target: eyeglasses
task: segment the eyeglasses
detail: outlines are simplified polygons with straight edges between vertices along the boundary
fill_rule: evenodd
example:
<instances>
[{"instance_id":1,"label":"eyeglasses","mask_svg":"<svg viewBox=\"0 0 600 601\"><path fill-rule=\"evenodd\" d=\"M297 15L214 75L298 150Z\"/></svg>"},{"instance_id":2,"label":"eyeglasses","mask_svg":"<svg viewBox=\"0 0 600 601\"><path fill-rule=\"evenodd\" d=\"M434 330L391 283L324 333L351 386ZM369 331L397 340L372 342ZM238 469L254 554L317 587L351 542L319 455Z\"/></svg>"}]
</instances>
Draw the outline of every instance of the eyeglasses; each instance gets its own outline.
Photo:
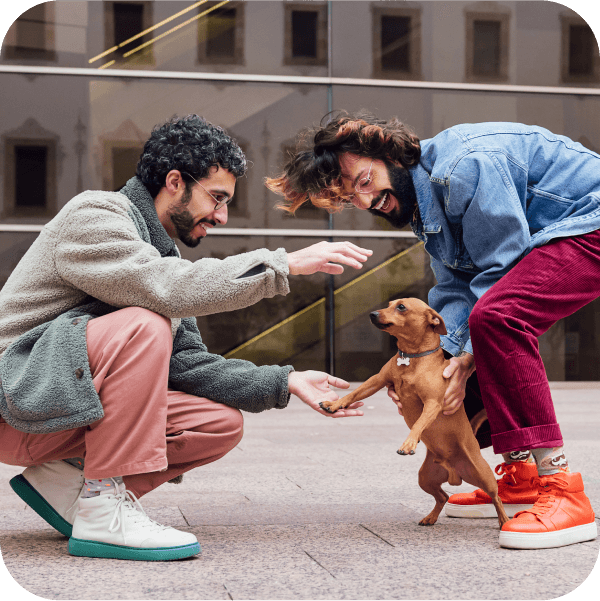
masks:
<instances>
[{"instance_id":1,"label":"eyeglasses","mask_svg":"<svg viewBox=\"0 0 600 601\"><path fill-rule=\"evenodd\" d=\"M360 179L357 183L355 187L356 192L360 194L365 194L371 192L373 188L373 181L371 178L371 171L373 162L372 160L366 177Z\"/></svg>"},{"instance_id":2,"label":"eyeglasses","mask_svg":"<svg viewBox=\"0 0 600 601\"><path fill-rule=\"evenodd\" d=\"M208 193L214 201L215 205L214 210L216 211L229 204L230 204L233 198L225 195L219 198L216 197L210 192L199 182L192 176L188 173L185 173L190 177Z\"/></svg>"}]
</instances>

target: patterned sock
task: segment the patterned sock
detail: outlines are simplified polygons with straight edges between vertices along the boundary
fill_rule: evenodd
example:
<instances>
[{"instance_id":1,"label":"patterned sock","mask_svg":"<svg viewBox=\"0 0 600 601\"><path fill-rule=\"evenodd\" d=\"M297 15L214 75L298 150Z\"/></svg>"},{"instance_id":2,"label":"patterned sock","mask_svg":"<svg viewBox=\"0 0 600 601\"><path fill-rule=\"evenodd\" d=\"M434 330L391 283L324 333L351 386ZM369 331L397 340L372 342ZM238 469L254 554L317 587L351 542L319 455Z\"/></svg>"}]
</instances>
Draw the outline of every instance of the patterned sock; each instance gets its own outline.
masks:
<instances>
[{"instance_id":1,"label":"patterned sock","mask_svg":"<svg viewBox=\"0 0 600 601\"><path fill-rule=\"evenodd\" d=\"M85 483L82 491L81 498L87 498L99 496L101 494L114 494L118 485L123 483L122 477L113 477L115 478L93 479L85 478Z\"/></svg>"},{"instance_id":2,"label":"patterned sock","mask_svg":"<svg viewBox=\"0 0 600 601\"><path fill-rule=\"evenodd\" d=\"M63 461L78 468L78 469L83 470L84 466L84 462L83 458L79 458L78 457L74 458L64 459Z\"/></svg>"},{"instance_id":3,"label":"patterned sock","mask_svg":"<svg viewBox=\"0 0 600 601\"><path fill-rule=\"evenodd\" d=\"M523 451L515 451L510 453L502 454L504 463L508 464L516 462L522 462L529 463L533 462L533 457L531 451L527 450Z\"/></svg>"},{"instance_id":4,"label":"patterned sock","mask_svg":"<svg viewBox=\"0 0 600 601\"><path fill-rule=\"evenodd\" d=\"M563 447L548 448L541 448L533 449L532 451L537 467L538 475L541 476L556 474L562 472L570 472L567 459L565 458Z\"/></svg>"}]
</instances>

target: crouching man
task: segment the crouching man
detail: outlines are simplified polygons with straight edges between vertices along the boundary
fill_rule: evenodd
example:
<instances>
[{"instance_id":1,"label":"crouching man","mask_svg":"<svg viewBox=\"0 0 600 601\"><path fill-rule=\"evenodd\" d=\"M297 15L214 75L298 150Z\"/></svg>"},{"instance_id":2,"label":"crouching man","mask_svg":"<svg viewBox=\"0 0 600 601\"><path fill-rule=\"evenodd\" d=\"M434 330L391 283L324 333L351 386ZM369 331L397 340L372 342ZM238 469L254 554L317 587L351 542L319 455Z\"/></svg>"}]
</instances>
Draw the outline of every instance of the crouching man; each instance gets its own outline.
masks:
<instances>
[{"instance_id":1,"label":"crouching man","mask_svg":"<svg viewBox=\"0 0 600 601\"><path fill-rule=\"evenodd\" d=\"M221 260L207 258L192 262L181 259L174 238L194 248L212 227L225 224L236 181L246 170L246 159L237 144L222 130L193 115L157 126L144 146L136 174L120 192L87 191L73 198L47 225L14 270L0 294L0 462L27 468L10 482L16 493L58 531L70 537L69 550L72 555L147 560L165 560L193 556L201 551L195 535L158 524L146 516L138 499L148 492L194 468L220 459L242 440L242 410L253 412L286 407L292 393L325 417L318 402L339 398L330 387L346 388L349 384L320 371L295 372L292 366L263 366L210 354L203 343L194 317L242 308L266 298L289 293L288 275L343 272L343 265L359 268L372 252L349 243L320 243L296 252L257 250ZM362 415L359 402L340 416Z\"/></svg>"}]
</instances>

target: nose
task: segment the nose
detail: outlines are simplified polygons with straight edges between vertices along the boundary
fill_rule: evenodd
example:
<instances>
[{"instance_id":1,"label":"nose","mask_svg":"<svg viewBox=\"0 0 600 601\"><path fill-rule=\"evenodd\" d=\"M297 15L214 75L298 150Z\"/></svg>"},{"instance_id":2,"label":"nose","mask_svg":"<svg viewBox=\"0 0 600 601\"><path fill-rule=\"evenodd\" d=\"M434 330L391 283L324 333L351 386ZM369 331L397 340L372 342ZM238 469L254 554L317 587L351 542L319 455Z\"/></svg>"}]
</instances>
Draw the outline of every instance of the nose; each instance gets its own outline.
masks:
<instances>
[{"instance_id":1,"label":"nose","mask_svg":"<svg viewBox=\"0 0 600 601\"><path fill-rule=\"evenodd\" d=\"M379 312L377 311L375 311L370 313L370 318L372 323L377 323L378 321L379 316Z\"/></svg>"},{"instance_id":2,"label":"nose","mask_svg":"<svg viewBox=\"0 0 600 601\"><path fill-rule=\"evenodd\" d=\"M213 212L214 220L218 223L222 225L226 224L228 220L228 209L227 205L225 205L219 209L218 210Z\"/></svg>"},{"instance_id":3,"label":"nose","mask_svg":"<svg viewBox=\"0 0 600 601\"><path fill-rule=\"evenodd\" d=\"M352 198L351 203L357 208L362 210L366 210L370 208L374 196L373 193L356 193Z\"/></svg>"}]
</instances>

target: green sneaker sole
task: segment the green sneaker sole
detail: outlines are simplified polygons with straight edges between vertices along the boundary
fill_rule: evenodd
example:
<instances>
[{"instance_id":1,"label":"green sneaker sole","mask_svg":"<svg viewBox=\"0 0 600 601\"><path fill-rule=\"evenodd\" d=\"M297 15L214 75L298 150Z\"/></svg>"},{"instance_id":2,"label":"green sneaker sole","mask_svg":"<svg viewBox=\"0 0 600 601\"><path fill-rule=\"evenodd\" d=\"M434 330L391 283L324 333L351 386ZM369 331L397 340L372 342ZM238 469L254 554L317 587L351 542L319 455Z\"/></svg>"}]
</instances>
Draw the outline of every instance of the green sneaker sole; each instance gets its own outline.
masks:
<instances>
[{"instance_id":1,"label":"green sneaker sole","mask_svg":"<svg viewBox=\"0 0 600 601\"><path fill-rule=\"evenodd\" d=\"M54 509L22 475L17 475L11 479L9 483L14 492L26 503L41 517L49 524L64 536L71 537L72 533L72 525L67 521L58 513Z\"/></svg>"},{"instance_id":2,"label":"green sneaker sole","mask_svg":"<svg viewBox=\"0 0 600 601\"><path fill-rule=\"evenodd\" d=\"M152 548L152 549L129 547L116 545L100 542L78 539L71 536L68 546L68 550L71 555L86 557L103 558L122 559L144 561L164 561L182 559L196 555L201 552L201 548L198 542L192 544L175 547Z\"/></svg>"}]
</instances>

